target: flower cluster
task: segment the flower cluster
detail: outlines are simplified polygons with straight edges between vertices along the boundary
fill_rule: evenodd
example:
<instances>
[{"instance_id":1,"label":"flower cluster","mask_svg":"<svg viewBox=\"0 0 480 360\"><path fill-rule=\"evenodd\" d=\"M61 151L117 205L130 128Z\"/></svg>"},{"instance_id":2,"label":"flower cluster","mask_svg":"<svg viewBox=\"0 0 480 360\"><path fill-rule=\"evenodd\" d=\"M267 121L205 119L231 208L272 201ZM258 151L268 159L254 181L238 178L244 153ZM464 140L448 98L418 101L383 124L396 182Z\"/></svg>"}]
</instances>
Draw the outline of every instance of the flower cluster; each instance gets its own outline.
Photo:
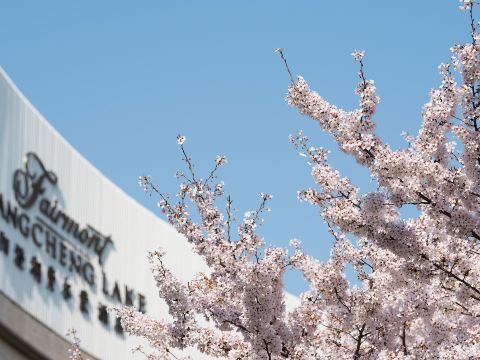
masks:
<instances>
[{"instance_id":1,"label":"flower cluster","mask_svg":"<svg viewBox=\"0 0 480 360\"><path fill-rule=\"evenodd\" d=\"M323 264L297 250L293 264L302 271L311 284L310 292L302 295L301 304L295 311L302 318L296 322L305 328L308 317L314 319L314 331L319 332L324 357L392 359L469 359L480 350L476 329L480 326L480 215L480 133L478 121L480 114L480 50L475 40L479 34L474 34L473 43L453 47L452 64L440 64L441 86L431 93L422 115L423 122L417 137L407 136L410 146L406 149L394 151L376 136L372 119L378 102L372 82L365 79L361 52L352 54L360 64L360 81L356 91L360 98L360 108L347 112L330 104L310 89L302 77L290 86L287 102L318 122L322 129L332 135L342 150L367 167L380 189L359 197L357 188L330 167L325 158L318 162L310 153L311 173L319 189L310 188L299 192L300 198L320 207L322 214L336 240L329 263ZM352 264L363 286L350 287L343 276L346 264ZM402 219L399 210L404 205L415 205L421 215L416 219ZM293 141L297 147L308 148L306 137L296 136ZM453 136L461 145L462 151L455 151L450 140ZM345 239L348 233L358 239L355 244ZM464 1L464 5L469 10L473 3Z\"/></svg>"}]
</instances>

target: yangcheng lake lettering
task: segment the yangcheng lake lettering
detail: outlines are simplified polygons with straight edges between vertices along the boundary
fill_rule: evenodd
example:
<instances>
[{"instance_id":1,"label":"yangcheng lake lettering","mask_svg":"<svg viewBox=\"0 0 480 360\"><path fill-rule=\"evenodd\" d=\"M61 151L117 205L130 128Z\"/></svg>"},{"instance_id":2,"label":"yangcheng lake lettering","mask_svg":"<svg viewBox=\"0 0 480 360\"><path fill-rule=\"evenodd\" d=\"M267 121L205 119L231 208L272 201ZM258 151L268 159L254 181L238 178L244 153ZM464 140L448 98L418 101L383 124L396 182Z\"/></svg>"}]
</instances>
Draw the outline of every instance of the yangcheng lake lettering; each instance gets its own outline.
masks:
<instances>
[{"instance_id":1,"label":"yangcheng lake lettering","mask_svg":"<svg viewBox=\"0 0 480 360\"><path fill-rule=\"evenodd\" d=\"M101 233L90 226L81 228L79 224L58 208L56 203L52 203L48 200L44 198L41 201L39 206L40 212L46 216L52 223L59 226L64 233L71 235L81 244L85 246L85 247L94 251L98 257L99 263L102 264L103 255L108 245L112 243L111 237L102 235Z\"/></svg>"},{"instance_id":2,"label":"yangcheng lake lettering","mask_svg":"<svg viewBox=\"0 0 480 360\"><path fill-rule=\"evenodd\" d=\"M0 192L0 218L20 235L24 240L33 244L34 253L30 259L29 271L38 284L42 284L42 275L46 282L48 290L52 292L56 289L55 285L58 278L56 274L59 269L65 269L59 273L66 272L68 277L63 276L64 280L63 284L57 284L57 288L61 289L62 297L67 301L72 298L71 285L67 280L70 275L78 276L90 286L90 291L95 292L101 291L109 301L129 306L134 306L141 312L146 312L146 303L145 296L128 286L115 281L109 281L107 275L103 269L103 265L109 246L113 245L112 237L103 234L90 225L83 225L67 214L59 205L57 201L53 201L47 197L49 187L57 186L58 180L56 173L48 171L36 154L29 152L25 158L24 168L15 171L13 177L13 188L16 204L7 199ZM13 261L20 272L28 265L25 253L25 244L11 242L0 230L0 252L7 256L11 247ZM81 305L81 311L87 311L88 293L84 288L80 293ZM59 267L41 264L38 251L43 252L51 262L56 263ZM101 270L98 277L94 265L91 260L91 256L96 257ZM101 313L99 317L105 323L105 314ZM101 305L100 310L105 306Z\"/></svg>"},{"instance_id":3,"label":"yangcheng lake lettering","mask_svg":"<svg viewBox=\"0 0 480 360\"><path fill-rule=\"evenodd\" d=\"M81 277L92 287L95 283L95 274L93 266L87 257L79 253L60 235L48 225L45 221L38 217L32 221L28 215L12 204L8 201L4 201L2 193L0 196L0 216L4 219L6 223L11 225L26 239L31 239L34 245L39 249L44 251L51 259L55 260L63 267L67 269L71 272L74 272Z\"/></svg>"}]
</instances>

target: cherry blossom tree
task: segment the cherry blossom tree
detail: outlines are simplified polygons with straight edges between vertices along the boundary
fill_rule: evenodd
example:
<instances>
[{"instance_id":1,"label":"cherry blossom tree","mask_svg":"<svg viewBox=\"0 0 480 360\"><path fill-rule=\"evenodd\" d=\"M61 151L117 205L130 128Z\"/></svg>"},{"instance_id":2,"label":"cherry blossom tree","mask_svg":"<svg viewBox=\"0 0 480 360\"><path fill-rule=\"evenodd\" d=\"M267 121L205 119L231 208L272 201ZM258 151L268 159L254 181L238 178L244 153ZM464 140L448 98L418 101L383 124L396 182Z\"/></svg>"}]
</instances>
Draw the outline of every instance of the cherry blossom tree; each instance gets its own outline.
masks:
<instances>
[{"instance_id":1,"label":"cherry blossom tree","mask_svg":"<svg viewBox=\"0 0 480 360\"><path fill-rule=\"evenodd\" d=\"M217 170L227 162L226 157L218 156L210 174L202 179L195 173L193 164L185 149L185 136L177 137L187 171L176 173L181 185L174 200L161 191L149 177L142 176L139 181L146 191L160 196L159 207L170 223L193 244L194 251L205 259L209 273L201 273L186 284L164 265L162 251L151 252L150 260L160 295L168 306L171 319L157 320L129 308L116 309L126 332L147 339L155 352L145 354L150 359L182 358L174 351L192 347L212 357L236 359L473 359L480 356L480 38L473 15L473 0L462 0L461 8L471 17L471 42L453 47L451 61L439 66L441 85L431 92L429 101L423 108L421 129L416 137L405 135L409 147L395 151L375 134L374 115L379 102L374 81L366 79L363 50L352 53L359 66L359 82L355 91L359 98L359 107L351 111L340 109L311 90L305 79L292 77L282 50L277 48L292 78L286 101L302 114L318 122L322 130L330 134L341 150L367 169L378 184L378 190L361 195L358 187L328 164L328 151L310 145L307 137L301 132L290 138L292 142L308 159L316 186L298 192L298 198L320 208L322 217L335 241L328 262L321 262L305 253L298 240L292 240L290 249L268 246L257 231L271 196L261 193L258 208L245 214L237 224L231 198L225 196L223 183L217 179ZM301 295L298 305L289 312L285 306L283 277L287 269L298 269L309 283L309 290ZM415 218L403 219L399 210L406 205L414 205L420 214ZM344 272L348 265L352 266L358 279L357 285L349 284Z\"/></svg>"}]
</instances>

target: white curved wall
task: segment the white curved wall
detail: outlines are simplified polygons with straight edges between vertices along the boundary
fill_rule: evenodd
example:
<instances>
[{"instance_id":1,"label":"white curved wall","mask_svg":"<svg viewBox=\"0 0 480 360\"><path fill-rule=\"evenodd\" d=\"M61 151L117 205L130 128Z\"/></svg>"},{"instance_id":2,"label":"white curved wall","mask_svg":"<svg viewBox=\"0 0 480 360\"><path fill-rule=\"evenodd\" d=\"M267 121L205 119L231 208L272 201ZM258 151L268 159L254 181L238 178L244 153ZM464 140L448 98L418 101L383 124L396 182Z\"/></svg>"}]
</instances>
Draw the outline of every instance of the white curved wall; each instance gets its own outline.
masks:
<instances>
[{"instance_id":1,"label":"white curved wall","mask_svg":"<svg viewBox=\"0 0 480 360\"><path fill-rule=\"evenodd\" d=\"M98 304L112 305L119 302L112 294L116 280L124 302L124 286L135 289L134 305L138 306L138 292L145 296L147 312L158 317L167 316L165 305L159 300L146 258L146 252L161 246L167 251L167 264L183 279L189 278L194 272L204 268L202 262L190 251L188 243L169 226L128 196L99 172L64 140L18 90L0 67L0 195L2 193L3 215L0 211L0 231L9 244L8 254L2 249L0 240L0 290L30 314L63 337L70 327L75 327L86 351L102 359L121 359L132 358L130 349L140 341L117 335L114 329L115 322L111 314L107 327L98 318ZM18 169L25 171L24 156L30 152L35 153L48 171L55 173L59 180L55 186L43 180L44 192L30 208L24 209L16 201L12 185L14 172ZM41 198L58 202L58 207L82 228L89 225L112 239L113 245L105 257L103 267L99 264L96 254L86 247L40 211ZM95 285L91 286L84 278L76 273L74 268L70 272L67 255L60 261L60 252L70 251L60 248L60 241L67 247L86 254L95 274ZM45 244L47 231L58 235L55 257L52 248L47 252ZM84 314L79 310L81 290L88 292L89 314ZM30 272L33 255L41 265L41 278L39 283ZM65 300L62 294L63 281L66 276L71 285L72 299ZM15 249L18 245L24 252L23 271L15 263ZM47 269L53 267L56 276L53 291L48 289ZM7 204L17 211L17 227L14 226L13 215L7 219ZM107 275L109 295L105 295L102 290L102 271ZM32 167L39 171L34 159L30 159L33 163ZM33 238L32 227L36 235L37 246Z\"/></svg>"}]
</instances>

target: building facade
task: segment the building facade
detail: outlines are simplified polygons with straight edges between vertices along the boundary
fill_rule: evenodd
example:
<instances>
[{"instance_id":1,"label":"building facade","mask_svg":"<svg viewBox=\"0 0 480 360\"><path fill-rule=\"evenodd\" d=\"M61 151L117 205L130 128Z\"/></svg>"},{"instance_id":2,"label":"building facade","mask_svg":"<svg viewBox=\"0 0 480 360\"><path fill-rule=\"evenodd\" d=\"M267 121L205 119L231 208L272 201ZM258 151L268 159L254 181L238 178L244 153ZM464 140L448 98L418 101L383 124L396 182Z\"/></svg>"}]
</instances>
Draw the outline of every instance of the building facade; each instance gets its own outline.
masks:
<instances>
[{"instance_id":1,"label":"building facade","mask_svg":"<svg viewBox=\"0 0 480 360\"><path fill-rule=\"evenodd\" d=\"M169 316L165 304L159 298L146 256L148 250L163 248L166 252L165 262L181 278L186 280L205 267L201 260L193 254L187 241L167 224L135 201L105 177L75 150L41 115L20 92L0 67L0 359L67 359L69 343L65 334L71 328L76 328L83 349L91 359L132 359L131 348L143 342L138 339L127 337L118 321L106 308L115 305L127 305L160 318Z\"/></svg>"}]
</instances>

